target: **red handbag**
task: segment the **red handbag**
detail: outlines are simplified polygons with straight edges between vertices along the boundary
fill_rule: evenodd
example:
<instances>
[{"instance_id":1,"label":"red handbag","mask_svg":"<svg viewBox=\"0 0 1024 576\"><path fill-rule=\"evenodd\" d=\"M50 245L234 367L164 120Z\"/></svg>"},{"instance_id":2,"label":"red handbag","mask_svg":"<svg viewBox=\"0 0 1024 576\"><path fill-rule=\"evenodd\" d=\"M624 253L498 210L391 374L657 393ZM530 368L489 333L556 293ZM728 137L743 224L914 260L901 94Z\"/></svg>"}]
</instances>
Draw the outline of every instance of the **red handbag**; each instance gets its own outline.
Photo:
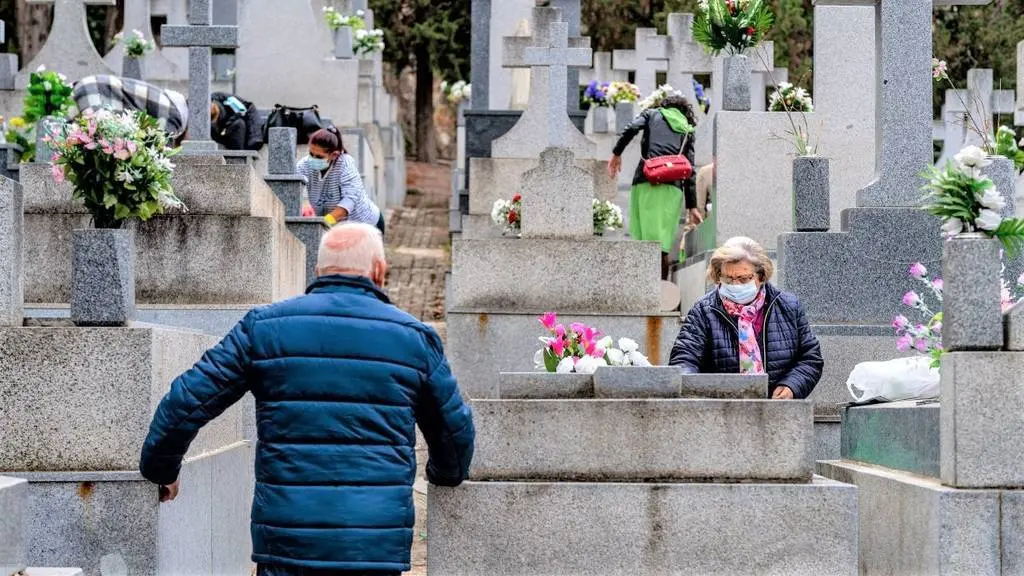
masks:
<instances>
[{"instance_id":1,"label":"red handbag","mask_svg":"<svg viewBox=\"0 0 1024 576\"><path fill-rule=\"evenodd\" d=\"M643 173L647 181L652 184L669 184L689 179L693 174L693 168L690 162L682 153L690 135L688 134L684 137L680 152L680 154L675 155L655 157L644 161Z\"/></svg>"}]
</instances>

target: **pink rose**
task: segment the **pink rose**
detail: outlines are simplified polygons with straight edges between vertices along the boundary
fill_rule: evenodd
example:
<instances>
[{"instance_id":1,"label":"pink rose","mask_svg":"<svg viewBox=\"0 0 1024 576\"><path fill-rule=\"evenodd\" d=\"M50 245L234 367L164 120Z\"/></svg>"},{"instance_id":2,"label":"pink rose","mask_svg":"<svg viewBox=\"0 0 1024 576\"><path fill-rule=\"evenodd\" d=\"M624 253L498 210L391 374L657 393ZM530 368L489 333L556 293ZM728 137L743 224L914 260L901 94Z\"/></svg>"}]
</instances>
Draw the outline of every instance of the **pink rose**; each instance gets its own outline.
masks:
<instances>
[{"instance_id":1,"label":"pink rose","mask_svg":"<svg viewBox=\"0 0 1024 576\"><path fill-rule=\"evenodd\" d=\"M903 304L910 307L915 307L919 306L922 302L921 298L915 291L910 291L905 294L903 298Z\"/></svg>"},{"instance_id":2,"label":"pink rose","mask_svg":"<svg viewBox=\"0 0 1024 576\"><path fill-rule=\"evenodd\" d=\"M909 274L916 278L922 278L928 274L927 270L924 265L918 262L911 265L909 269Z\"/></svg>"},{"instance_id":3,"label":"pink rose","mask_svg":"<svg viewBox=\"0 0 1024 576\"><path fill-rule=\"evenodd\" d=\"M901 352L905 352L909 350L913 345L914 341L912 337L908 334L898 337L896 344L897 349Z\"/></svg>"},{"instance_id":4,"label":"pink rose","mask_svg":"<svg viewBox=\"0 0 1024 576\"><path fill-rule=\"evenodd\" d=\"M898 315L893 319L892 327L897 330L905 330L910 324L909 320L903 315Z\"/></svg>"},{"instance_id":5,"label":"pink rose","mask_svg":"<svg viewBox=\"0 0 1024 576\"><path fill-rule=\"evenodd\" d=\"M65 178L65 174L63 168L59 165L55 163L51 163L51 173L54 180L57 184L64 182Z\"/></svg>"}]
</instances>

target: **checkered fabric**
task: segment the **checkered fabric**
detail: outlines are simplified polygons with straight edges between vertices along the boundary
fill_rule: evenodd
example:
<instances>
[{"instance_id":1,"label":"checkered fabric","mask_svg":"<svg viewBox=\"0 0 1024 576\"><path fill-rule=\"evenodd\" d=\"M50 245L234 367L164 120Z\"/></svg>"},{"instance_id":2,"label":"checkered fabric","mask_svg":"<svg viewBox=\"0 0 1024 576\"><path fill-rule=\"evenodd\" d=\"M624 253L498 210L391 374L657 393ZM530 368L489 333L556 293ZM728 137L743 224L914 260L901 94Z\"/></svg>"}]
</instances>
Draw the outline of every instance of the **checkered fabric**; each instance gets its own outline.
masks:
<instances>
[{"instance_id":1,"label":"checkered fabric","mask_svg":"<svg viewBox=\"0 0 1024 576\"><path fill-rule=\"evenodd\" d=\"M83 78L75 85L72 95L76 107L69 114L74 116L81 112L100 109L142 111L155 118L161 127L172 137L180 136L186 130L188 114L184 96L174 91L162 89L142 81L107 75L96 75Z\"/></svg>"}]
</instances>

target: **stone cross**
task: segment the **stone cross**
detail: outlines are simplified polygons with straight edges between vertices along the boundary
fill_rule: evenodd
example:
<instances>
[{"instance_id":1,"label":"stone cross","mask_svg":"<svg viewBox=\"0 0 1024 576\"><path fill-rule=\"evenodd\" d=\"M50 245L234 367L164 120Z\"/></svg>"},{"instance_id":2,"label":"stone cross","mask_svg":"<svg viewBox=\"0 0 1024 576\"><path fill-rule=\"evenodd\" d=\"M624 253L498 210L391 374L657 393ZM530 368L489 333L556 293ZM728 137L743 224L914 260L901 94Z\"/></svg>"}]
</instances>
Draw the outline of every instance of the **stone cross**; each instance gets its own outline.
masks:
<instances>
[{"instance_id":1,"label":"stone cross","mask_svg":"<svg viewBox=\"0 0 1024 576\"><path fill-rule=\"evenodd\" d=\"M817 5L875 5L878 25L876 36L879 71L876 113L876 136L878 144L876 150L876 179L858 192L857 205L863 207L907 207L919 205L922 194L920 190L924 183L920 175L933 162L932 119L933 80L931 75L933 10L934 5L986 5L991 0L818 0Z\"/></svg>"},{"instance_id":2,"label":"stone cross","mask_svg":"<svg viewBox=\"0 0 1024 576\"><path fill-rule=\"evenodd\" d=\"M613 66L615 70L624 71L631 71L635 73L634 82L640 90L642 97L646 97L657 88L657 72L669 72L669 43L667 37L657 35L656 29L644 28L637 28L635 32L635 50L615 50L613 54Z\"/></svg>"},{"instance_id":3,"label":"stone cross","mask_svg":"<svg viewBox=\"0 0 1024 576\"><path fill-rule=\"evenodd\" d=\"M990 134L999 127L992 121L993 115L1008 115L1014 112L1014 90L992 90L992 71L971 69L968 73L968 90L946 89L945 100L941 113L943 117L935 124L933 140L944 142L942 154L937 163L940 167L950 160L966 145L981 145L981 139L975 132L966 117L968 110L978 122L987 122Z\"/></svg>"},{"instance_id":4,"label":"stone cross","mask_svg":"<svg viewBox=\"0 0 1024 576\"><path fill-rule=\"evenodd\" d=\"M580 70L580 86L588 86L590 82L595 81L600 83L605 82L627 81L628 77L625 73L613 69L612 64L612 53L608 52L595 52L593 55L593 66L589 69Z\"/></svg>"},{"instance_id":5,"label":"stone cross","mask_svg":"<svg viewBox=\"0 0 1024 576\"><path fill-rule=\"evenodd\" d=\"M692 14L672 13L668 15L667 26L668 36L671 42L668 63L667 82L686 97L692 103L696 104L696 96L693 84L693 71L686 71L685 68L691 68L695 66L684 64L690 56L688 47L694 44L692 37L692 26L694 17ZM697 73L709 74L713 72L710 60L703 56L697 56L695 60L696 64L707 63L706 70L696 70Z\"/></svg>"},{"instance_id":6,"label":"stone cross","mask_svg":"<svg viewBox=\"0 0 1024 576\"><path fill-rule=\"evenodd\" d=\"M30 74L43 65L50 69L63 73L72 81L94 74L113 74L113 70L105 64L93 44L88 31L86 15L86 5L115 6L116 0L25 0L30 4L54 4L53 19L49 34L45 43L41 50L16 78L16 88L21 89L27 86Z\"/></svg>"},{"instance_id":7,"label":"stone cross","mask_svg":"<svg viewBox=\"0 0 1024 576\"><path fill-rule=\"evenodd\" d=\"M218 148L211 138L209 106L211 96L212 66L212 48L236 48L238 44L238 26L212 26L212 0L188 0L188 25L183 26L167 25L162 26L161 36L164 46L189 47L189 106L188 139L183 145L183 149L188 152L214 151Z\"/></svg>"},{"instance_id":8,"label":"stone cross","mask_svg":"<svg viewBox=\"0 0 1024 576\"><path fill-rule=\"evenodd\" d=\"M124 5L122 34L127 37L134 30L141 30L147 39L153 41L155 37L151 23L151 5L149 1L135 2L128 0ZM176 80L183 78L178 66L166 57L160 47L143 58L144 72L146 79ZM123 43L117 43L104 58L105 62L112 68L117 70L122 68L125 51Z\"/></svg>"},{"instance_id":9,"label":"stone cross","mask_svg":"<svg viewBox=\"0 0 1024 576\"><path fill-rule=\"evenodd\" d=\"M492 143L492 156L496 158L537 158L542 150L547 149L546 134L560 131L566 139L566 146L573 151L577 159L593 159L596 153L596 145L580 133L569 119L565 98L568 81L565 76L561 79L557 94L562 94L561 111L553 116L548 113L550 109L548 81L551 74L546 66L533 66L526 56L528 48L551 48L552 23L562 22L560 9L547 7L535 7L533 11L534 30L531 37L507 37L503 39L503 66L510 68L530 68L530 90L527 108L516 124L509 132ZM566 62L566 69L590 65L590 39L586 37L569 37L565 53L578 63L580 54L574 49L583 49L587 51L586 61L581 65ZM539 57L539 53L530 53L534 58ZM539 139L538 134L545 134L545 139ZM567 26L559 29L569 30Z\"/></svg>"},{"instance_id":10,"label":"stone cross","mask_svg":"<svg viewBox=\"0 0 1024 576\"><path fill-rule=\"evenodd\" d=\"M550 23L550 42L548 47L530 47L525 50L524 62L534 67L546 67L548 71L548 84L547 113L549 121L547 125L547 141L548 147L566 148L570 139L562 127L549 120L566 114L566 107L560 95L565 93L569 67L583 68L591 63L591 50L587 48L569 48L568 23L562 22Z\"/></svg>"}]
</instances>

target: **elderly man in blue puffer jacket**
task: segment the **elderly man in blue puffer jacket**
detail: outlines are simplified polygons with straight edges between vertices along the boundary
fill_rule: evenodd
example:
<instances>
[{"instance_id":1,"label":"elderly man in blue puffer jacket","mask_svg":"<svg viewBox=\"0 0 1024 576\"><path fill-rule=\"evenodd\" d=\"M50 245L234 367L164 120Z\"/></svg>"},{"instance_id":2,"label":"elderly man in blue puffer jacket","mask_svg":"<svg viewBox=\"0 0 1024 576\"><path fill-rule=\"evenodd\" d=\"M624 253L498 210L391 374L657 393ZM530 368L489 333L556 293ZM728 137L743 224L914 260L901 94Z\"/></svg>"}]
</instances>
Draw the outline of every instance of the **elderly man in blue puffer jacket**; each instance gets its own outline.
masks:
<instances>
[{"instance_id":1,"label":"elderly man in blue puffer jacket","mask_svg":"<svg viewBox=\"0 0 1024 576\"><path fill-rule=\"evenodd\" d=\"M179 489L177 480L183 456L199 429L250 391L256 399L258 430L255 495L252 516L253 557L262 576L361 574L396 574L409 569L414 520L412 488L416 470L415 427L418 423L428 445L427 479L436 485L457 486L468 476L475 433L470 407L464 404L435 331L392 305L381 289L386 271L382 238L375 226L345 223L328 231L319 248L317 278L304 296L253 310L191 369L176 379L157 409L142 451L140 470L147 479L161 486L161 501L173 500Z\"/></svg>"}]
</instances>

